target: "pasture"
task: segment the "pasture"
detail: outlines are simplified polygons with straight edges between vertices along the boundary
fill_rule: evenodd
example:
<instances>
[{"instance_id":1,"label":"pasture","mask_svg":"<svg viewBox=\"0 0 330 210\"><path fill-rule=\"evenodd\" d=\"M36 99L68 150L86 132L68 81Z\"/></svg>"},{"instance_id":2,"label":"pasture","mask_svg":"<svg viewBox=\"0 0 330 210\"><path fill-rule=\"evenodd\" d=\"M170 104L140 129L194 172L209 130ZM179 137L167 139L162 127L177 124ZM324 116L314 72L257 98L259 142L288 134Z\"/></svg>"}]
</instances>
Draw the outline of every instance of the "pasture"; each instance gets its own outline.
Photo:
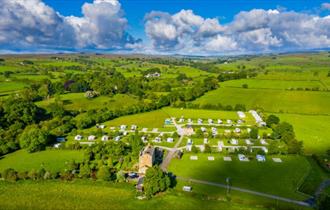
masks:
<instances>
[{"instance_id":1,"label":"pasture","mask_svg":"<svg viewBox=\"0 0 330 210\"><path fill-rule=\"evenodd\" d=\"M325 153L326 149L330 149L330 143L329 139L330 135L330 116L312 115L285 114L275 114L283 121L290 122L293 126L298 140L302 140L304 143L304 149L307 154L317 153L317 154L321 153Z\"/></svg>"},{"instance_id":2,"label":"pasture","mask_svg":"<svg viewBox=\"0 0 330 210\"><path fill-rule=\"evenodd\" d=\"M81 151L67 150L47 150L33 153L29 153L25 150L22 149L12 153L5 155L0 158L0 172L8 168L12 168L18 171L28 171L32 169L38 170L43 167L47 170L49 170L52 172L58 172L64 168L67 161L75 160L78 161L82 160L83 153Z\"/></svg>"},{"instance_id":3,"label":"pasture","mask_svg":"<svg viewBox=\"0 0 330 210\"><path fill-rule=\"evenodd\" d=\"M263 79L265 80L259 79L242 79L240 80L232 80L220 83L221 88L222 87L233 87L242 88L243 83L244 84L248 84L248 88L255 89L279 89L283 90L287 89L296 88L294 89L301 88L310 88L308 89L315 88L321 88L319 89L328 88L318 81L296 81L292 80L288 81L284 80L271 80Z\"/></svg>"},{"instance_id":4,"label":"pasture","mask_svg":"<svg viewBox=\"0 0 330 210\"><path fill-rule=\"evenodd\" d=\"M162 196L157 196L150 200L138 200L133 186L126 183L113 183L97 181L83 180L76 180L72 182L51 181L35 182L27 181L14 183L0 182L0 209L27 209L31 210L48 209L114 209L171 209L196 210L201 208L205 209L248 210L266 210L270 206L277 206L277 209L302 209L296 206L267 199L249 196L245 194L233 193L231 202L226 201L223 191L210 187L214 197L203 195L203 186L194 185L195 192L191 194L182 192L180 182L178 185L178 189L172 192L168 192Z\"/></svg>"},{"instance_id":5,"label":"pasture","mask_svg":"<svg viewBox=\"0 0 330 210\"><path fill-rule=\"evenodd\" d=\"M199 196L173 192L174 193L168 193L164 196L158 196L150 200L138 200L135 196L135 190L133 186L128 184L116 184L94 181L79 181L64 183L65 182L48 181L36 183L31 182L13 183L0 183L1 192L0 199L4 202L1 202L0 207L2 209L31 209L35 210L40 209L108 209L109 207L116 209L174 209L200 209L201 207L209 209L219 209L240 210L244 209L249 210L265 210L267 208L259 204L250 205L245 203L240 199L240 203L232 203L222 200L207 200L203 199ZM31 193L26 194L27 190Z\"/></svg>"},{"instance_id":6,"label":"pasture","mask_svg":"<svg viewBox=\"0 0 330 210\"><path fill-rule=\"evenodd\" d=\"M232 157L233 161L227 162L223 160L223 156L218 154L211 154L215 157L215 161L208 161L206 156L212 156L209 154L198 154L198 160L190 160L190 156L195 154L186 153L181 160L177 159L173 159L169 167L169 171L172 172L178 176L186 178L192 178L221 183L225 183L226 178L230 177L233 186L281 196L297 199L305 199L305 197L297 193L296 190L300 182L309 171L310 166L305 157L297 156L281 156L283 163L276 163L271 160L271 156L266 156L266 162L257 162L255 159L248 162L241 162L237 159L237 155Z\"/></svg>"},{"instance_id":7,"label":"pasture","mask_svg":"<svg viewBox=\"0 0 330 210\"><path fill-rule=\"evenodd\" d=\"M68 110L75 110L82 111L80 110L86 111L92 109L94 109L106 107L112 109L118 109L122 108L126 106L130 106L138 103L139 102L137 98L132 97L128 95L120 94L118 94L112 97L104 96L99 96L95 98L90 99L85 97L85 93L68 93L70 94L66 94L60 95L60 99L62 100L64 104L64 108ZM47 106L55 101L55 100L56 99L52 98L48 100L44 100L36 103L39 107L47 108Z\"/></svg>"},{"instance_id":8,"label":"pasture","mask_svg":"<svg viewBox=\"0 0 330 210\"><path fill-rule=\"evenodd\" d=\"M141 128L143 127L150 128L160 128L164 126L164 120L169 117L170 117L165 111L161 110L157 110L155 111L154 111L143 113L125 116L103 123L107 126L119 126L124 124L125 125L130 125L134 124Z\"/></svg>"},{"instance_id":9,"label":"pasture","mask_svg":"<svg viewBox=\"0 0 330 210\"><path fill-rule=\"evenodd\" d=\"M218 105L216 104L228 105L245 104L248 109L252 109L259 108L267 112L284 113L318 114L330 114L330 92L312 91L287 91L268 89L254 89L234 88L224 87L207 93L203 96L194 101L195 104L209 104Z\"/></svg>"}]
</instances>

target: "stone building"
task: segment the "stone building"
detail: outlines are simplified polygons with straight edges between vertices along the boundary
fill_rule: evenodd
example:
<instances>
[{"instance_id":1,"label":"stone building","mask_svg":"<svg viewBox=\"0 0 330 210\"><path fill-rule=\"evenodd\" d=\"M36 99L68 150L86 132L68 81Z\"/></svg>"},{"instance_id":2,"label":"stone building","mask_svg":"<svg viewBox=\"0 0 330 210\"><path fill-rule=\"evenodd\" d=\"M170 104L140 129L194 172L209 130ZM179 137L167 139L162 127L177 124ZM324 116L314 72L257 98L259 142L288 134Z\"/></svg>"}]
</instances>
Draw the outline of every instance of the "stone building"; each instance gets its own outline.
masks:
<instances>
[{"instance_id":1,"label":"stone building","mask_svg":"<svg viewBox=\"0 0 330 210\"><path fill-rule=\"evenodd\" d=\"M153 166L155 159L155 148L153 146L149 145L148 145L140 152L139 161L139 173L141 174L145 174L148 168Z\"/></svg>"}]
</instances>

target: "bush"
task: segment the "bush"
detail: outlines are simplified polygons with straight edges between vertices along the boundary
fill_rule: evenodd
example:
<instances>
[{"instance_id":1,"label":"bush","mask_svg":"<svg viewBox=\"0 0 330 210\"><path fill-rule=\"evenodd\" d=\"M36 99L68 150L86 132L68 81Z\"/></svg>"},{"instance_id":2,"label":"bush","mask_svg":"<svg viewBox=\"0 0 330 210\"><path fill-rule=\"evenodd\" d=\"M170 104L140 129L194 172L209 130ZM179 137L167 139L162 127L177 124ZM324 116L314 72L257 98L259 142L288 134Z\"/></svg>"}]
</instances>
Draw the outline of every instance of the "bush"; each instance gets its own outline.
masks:
<instances>
[{"instance_id":1,"label":"bush","mask_svg":"<svg viewBox=\"0 0 330 210\"><path fill-rule=\"evenodd\" d=\"M5 170L4 170L2 174L2 176L5 180L9 181L13 181L14 182L18 180L18 176L16 171L14 169L10 168L9 168Z\"/></svg>"},{"instance_id":2,"label":"bush","mask_svg":"<svg viewBox=\"0 0 330 210\"><path fill-rule=\"evenodd\" d=\"M243 83L242 88L246 88L247 89L248 88L248 84L244 84Z\"/></svg>"},{"instance_id":3,"label":"bush","mask_svg":"<svg viewBox=\"0 0 330 210\"><path fill-rule=\"evenodd\" d=\"M145 195L148 197L146 198L150 198L154 195L159 192L163 192L170 187L171 181L169 176L163 172L159 166L155 166L150 168L146 171L146 174L144 180L144 185Z\"/></svg>"}]
</instances>

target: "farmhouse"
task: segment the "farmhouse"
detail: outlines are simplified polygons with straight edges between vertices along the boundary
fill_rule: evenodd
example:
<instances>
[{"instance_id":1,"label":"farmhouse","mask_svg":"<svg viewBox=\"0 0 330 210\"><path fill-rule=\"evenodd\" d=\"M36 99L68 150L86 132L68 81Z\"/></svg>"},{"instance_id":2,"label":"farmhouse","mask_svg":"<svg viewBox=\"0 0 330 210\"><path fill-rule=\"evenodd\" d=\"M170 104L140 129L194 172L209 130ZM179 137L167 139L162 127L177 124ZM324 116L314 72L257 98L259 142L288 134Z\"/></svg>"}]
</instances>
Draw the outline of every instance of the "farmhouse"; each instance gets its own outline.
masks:
<instances>
[{"instance_id":1,"label":"farmhouse","mask_svg":"<svg viewBox=\"0 0 330 210\"><path fill-rule=\"evenodd\" d=\"M203 120L202 119L198 119L198 124L202 124L203 122Z\"/></svg>"},{"instance_id":2,"label":"farmhouse","mask_svg":"<svg viewBox=\"0 0 330 210\"><path fill-rule=\"evenodd\" d=\"M218 124L222 124L222 120L220 119L218 119L217 122Z\"/></svg>"},{"instance_id":3,"label":"farmhouse","mask_svg":"<svg viewBox=\"0 0 330 210\"><path fill-rule=\"evenodd\" d=\"M120 136L116 136L114 139L116 141L118 141L122 138Z\"/></svg>"},{"instance_id":4,"label":"farmhouse","mask_svg":"<svg viewBox=\"0 0 330 210\"><path fill-rule=\"evenodd\" d=\"M145 174L148 168L153 166L155 158L155 148L150 145L148 145L140 152L139 161L139 173L141 174Z\"/></svg>"},{"instance_id":5,"label":"farmhouse","mask_svg":"<svg viewBox=\"0 0 330 210\"><path fill-rule=\"evenodd\" d=\"M162 75L158 72L154 72L156 73L150 73L146 75L145 74L145 78L156 78L161 76Z\"/></svg>"}]
</instances>

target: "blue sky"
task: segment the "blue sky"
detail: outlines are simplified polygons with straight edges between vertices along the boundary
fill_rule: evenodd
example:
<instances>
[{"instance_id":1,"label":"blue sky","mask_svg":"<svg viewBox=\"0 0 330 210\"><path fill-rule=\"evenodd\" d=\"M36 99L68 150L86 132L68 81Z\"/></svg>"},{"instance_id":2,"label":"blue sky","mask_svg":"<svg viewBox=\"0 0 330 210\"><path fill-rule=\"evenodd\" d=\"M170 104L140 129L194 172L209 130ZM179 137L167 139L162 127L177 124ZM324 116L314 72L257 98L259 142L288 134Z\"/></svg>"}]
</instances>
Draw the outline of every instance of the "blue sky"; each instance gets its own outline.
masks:
<instances>
[{"instance_id":1,"label":"blue sky","mask_svg":"<svg viewBox=\"0 0 330 210\"><path fill-rule=\"evenodd\" d=\"M228 54L243 54L292 51L301 50L330 49L330 1L312 0L0 0L0 53L9 52L50 52L79 51L126 52L158 54L188 54L205 55Z\"/></svg>"},{"instance_id":2,"label":"blue sky","mask_svg":"<svg viewBox=\"0 0 330 210\"><path fill-rule=\"evenodd\" d=\"M318 12L322 15L326 14L319 10L320 5L327 1L315 0L121 0L120 2L122 6L129 23L129 30L132 34L141 38L145 38L144 27L144 21L143 21L145 14L153 10L169 12L170 13L176 13L183 9L190 9L200 16L212 18L214 17L218 17L221 23L227 23L231 21L235 15L241 11L248 11L256 8L265 9L285 8L288 10L312 12ZM93 2L93 0L43 0L48 4L64 15L70 15L81 16L81 6L86 2Z\"/></svg>"}]
</instances>

